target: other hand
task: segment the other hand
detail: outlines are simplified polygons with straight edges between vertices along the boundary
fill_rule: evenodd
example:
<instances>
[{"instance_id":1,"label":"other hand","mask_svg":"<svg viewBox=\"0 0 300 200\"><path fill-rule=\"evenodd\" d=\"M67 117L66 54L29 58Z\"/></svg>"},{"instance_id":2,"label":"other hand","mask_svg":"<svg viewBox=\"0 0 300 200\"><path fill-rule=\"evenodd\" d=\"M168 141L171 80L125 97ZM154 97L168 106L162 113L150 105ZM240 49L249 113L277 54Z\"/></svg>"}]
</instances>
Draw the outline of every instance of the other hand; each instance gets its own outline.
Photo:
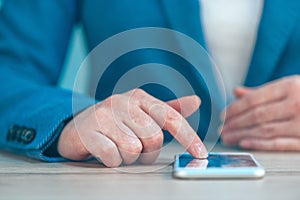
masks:
<instances>
[{"instance_id":1,"label":"other hand","mask_svg":"<svg viewBox=\"0 0 300 200\"><path fill-rule=\"evenodd\" d=\"M247 149L260 150L287 151L300 151L300 76L291 76L270 83L254 89L239 87L235 91L238 100L229 106L226 110L224 117L225 123L221 135L224 143L230 145L238 145L243 148Z\"/></svg>"}]
</instances>

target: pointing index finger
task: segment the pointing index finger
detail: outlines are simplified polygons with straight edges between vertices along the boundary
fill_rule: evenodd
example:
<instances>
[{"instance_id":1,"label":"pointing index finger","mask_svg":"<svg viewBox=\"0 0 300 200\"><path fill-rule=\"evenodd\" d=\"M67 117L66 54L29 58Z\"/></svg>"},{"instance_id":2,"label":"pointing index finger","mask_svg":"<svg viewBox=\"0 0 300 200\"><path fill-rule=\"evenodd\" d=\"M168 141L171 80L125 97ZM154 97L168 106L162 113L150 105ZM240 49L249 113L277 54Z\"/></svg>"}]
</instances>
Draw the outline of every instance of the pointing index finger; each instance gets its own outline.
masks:
<instances>
[{"instance_id":1,"label":"pointing index finger","mask_svg":"<svg viewBox=\"0 0 300 200\"><path fill-rule=\"evenodd\" d=\"M188 152L192 154L196 158L207 158L207 151L204 145L201 140L193 129L182 115L173 108L166 103L159 100L149 95L147 98L143 98L141 102L141 107L159 126L168 131L174 136L174 138L186 148Z\"/></svg>"}]
</instances>

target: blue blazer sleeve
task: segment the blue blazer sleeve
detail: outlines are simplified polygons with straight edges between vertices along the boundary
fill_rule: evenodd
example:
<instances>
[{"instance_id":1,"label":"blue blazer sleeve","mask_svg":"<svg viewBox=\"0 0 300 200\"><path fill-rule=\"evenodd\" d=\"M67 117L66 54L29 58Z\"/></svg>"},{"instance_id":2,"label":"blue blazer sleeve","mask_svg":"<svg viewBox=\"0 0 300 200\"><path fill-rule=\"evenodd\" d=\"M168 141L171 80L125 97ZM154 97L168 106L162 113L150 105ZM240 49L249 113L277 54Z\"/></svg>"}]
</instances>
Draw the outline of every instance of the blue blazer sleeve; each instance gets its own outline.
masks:
<instances>
[{"instance_id":1,"label":"blue blazer sleeve","mask_svg":"<svg viewBox=\"0 0 300 200\"><path fill-rule=\"evenodd\" d=\"M50 161L54 161L63 160L58 155L53 157L50 153L45 153L54 141L56 141L64 125L73 115L94 103L93 99L77 94L73 96L72 92L61 89L56 86L63 63L73 25L76 21L77 9L76 1L68 0L4 0L0 12L0 95L0 147L7 150L34 158ZM72 109L72 97L77 99L76 111Z\"/></svg>"}]
</instances>

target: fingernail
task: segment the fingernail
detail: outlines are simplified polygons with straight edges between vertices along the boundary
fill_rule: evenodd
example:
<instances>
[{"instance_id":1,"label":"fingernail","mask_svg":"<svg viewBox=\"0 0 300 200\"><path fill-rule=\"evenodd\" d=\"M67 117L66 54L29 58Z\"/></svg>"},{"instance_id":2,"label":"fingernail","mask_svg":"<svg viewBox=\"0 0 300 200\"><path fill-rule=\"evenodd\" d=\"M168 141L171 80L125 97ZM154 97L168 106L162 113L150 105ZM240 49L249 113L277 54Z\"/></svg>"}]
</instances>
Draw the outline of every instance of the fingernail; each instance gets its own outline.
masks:
<instances>
[{"instance_id":1,"label":"fingernail","mask_svg":"<svg viewBox=\"0 0 300 200\"><path fill-rule=\"evenodd\" d=\"M202 144L197 143L197 144L194 145L195 151L198 156L198 158L206 158L208 157L208 153L204 145Z\"/></svg>"}]
</instances>

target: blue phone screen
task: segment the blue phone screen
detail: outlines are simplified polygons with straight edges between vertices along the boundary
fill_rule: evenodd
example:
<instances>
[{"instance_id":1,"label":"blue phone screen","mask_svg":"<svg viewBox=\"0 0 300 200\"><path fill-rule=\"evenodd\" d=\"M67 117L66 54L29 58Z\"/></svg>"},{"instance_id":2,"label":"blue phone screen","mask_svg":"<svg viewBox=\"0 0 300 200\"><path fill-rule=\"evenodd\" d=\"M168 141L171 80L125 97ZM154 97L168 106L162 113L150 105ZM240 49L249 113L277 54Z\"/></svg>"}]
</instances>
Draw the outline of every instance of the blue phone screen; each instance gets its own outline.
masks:
<instances>
[{"instance_id":1,"label":"blue phone screen","mask_svg":"<svg viewBox=\"0 0 300 200\"><path fill-rule=\"evenodd\" d=\"M253 160L251 156L244 154L246 155L238 155L218 154L209 154L208 158L206 159L197 159L193 158L190 154L181 154L179 158L179 167L184 168L200 168L204 169L209 168L231 168L240 167L238 168L245 167L257 167L256 163Z\"/></svg>"}]
</instances>

